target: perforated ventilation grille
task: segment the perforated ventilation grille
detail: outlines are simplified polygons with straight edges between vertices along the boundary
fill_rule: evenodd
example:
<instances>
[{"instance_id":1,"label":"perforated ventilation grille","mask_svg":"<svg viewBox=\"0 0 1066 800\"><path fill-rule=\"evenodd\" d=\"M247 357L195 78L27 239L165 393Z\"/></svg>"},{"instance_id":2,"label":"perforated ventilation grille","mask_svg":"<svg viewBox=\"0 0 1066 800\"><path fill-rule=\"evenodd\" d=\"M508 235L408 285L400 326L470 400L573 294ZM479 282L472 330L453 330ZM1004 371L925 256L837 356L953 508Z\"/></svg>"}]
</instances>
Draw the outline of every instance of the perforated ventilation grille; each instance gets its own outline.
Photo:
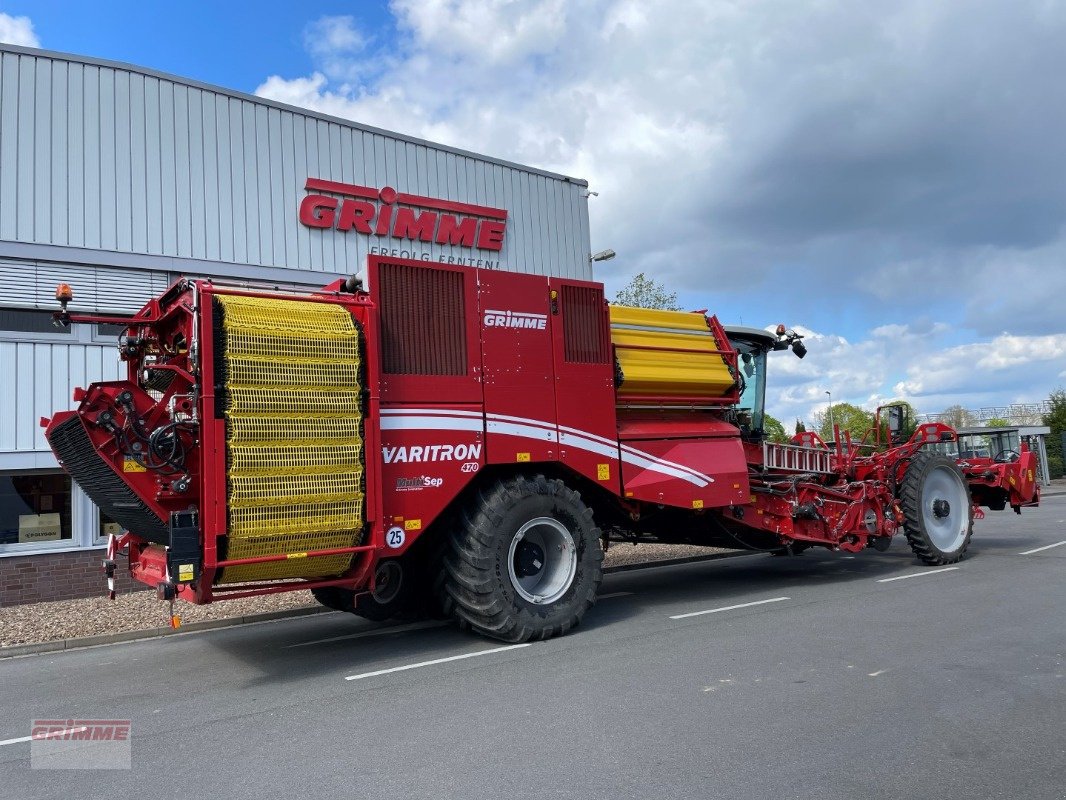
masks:
<instances>
[{"instance_id":1,"label":"perforated ventilation grille","mask_svg":"<svg viewBox=\"0 0 1066 800\"><path fill-rule=\"evenodd\" d=\"M573 363L606 363L609 357L605 327L603 298L601 292L592 288L563 285L561 294L564 337L564 352L566 361Z\"/></svg>"},{"instance_id":2,"label":"perforated ventilation grille","mask_svg":"<svg viewBox=\"0 0 1066 800\"><path fill-rule=\"evenodd\" d=\"M467 362L464 309L464 274L457 272L383 263L379 275L382 341L382 367L385 374L462 376L466 374Z\"/></svg>"}]
</instances>

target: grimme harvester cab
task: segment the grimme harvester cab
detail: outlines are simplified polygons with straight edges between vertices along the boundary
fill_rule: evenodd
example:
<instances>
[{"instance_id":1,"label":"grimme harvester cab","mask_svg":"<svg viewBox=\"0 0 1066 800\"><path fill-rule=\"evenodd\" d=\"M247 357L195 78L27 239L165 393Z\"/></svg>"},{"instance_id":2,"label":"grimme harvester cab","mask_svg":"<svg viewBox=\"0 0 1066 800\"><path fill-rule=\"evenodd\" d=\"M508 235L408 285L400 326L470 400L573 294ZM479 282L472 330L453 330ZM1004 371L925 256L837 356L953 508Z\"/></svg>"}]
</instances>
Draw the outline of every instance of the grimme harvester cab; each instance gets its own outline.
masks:
<instances>
[{"instance_id":1,"label":"grimme harvester cab","mask_svg":"<svg viewBox=\"0 0 1066 800\"><path fill-rule=\"evenodd\" d=\"M350 280L310 293L216 285L204 280L180 280L130 319L68 315L69 288L62 287L60 321L120 322L128 327L119 344L129 377L76 391L78 408L41 421L63 466L101 509L127 531L111 540L105 567L112 578L119 553L127 551L131 576L157 589L161 599L202 602L310 588L323 604L379 620L426 602L488 636L514 642L564 633L577 624L596 598L604 547L616 540L717 544L790 552L813 546L852 552L885 546L900 529L919 558L932 565L958 561L969 545L974 509L966 476L953 460L926 446L955 438L953 429L938 423L921 424L907 441L884 447L827 446L814 434L800 434L792 444L770 444L762 434L767 353L791 347L800 358L806 352L798 333L724 327L711 315L609 306L598 283L371 256L368 291ZM1030 495L1010 494L1012 506L1031 501Z\"/></svg>"}]
</instances>

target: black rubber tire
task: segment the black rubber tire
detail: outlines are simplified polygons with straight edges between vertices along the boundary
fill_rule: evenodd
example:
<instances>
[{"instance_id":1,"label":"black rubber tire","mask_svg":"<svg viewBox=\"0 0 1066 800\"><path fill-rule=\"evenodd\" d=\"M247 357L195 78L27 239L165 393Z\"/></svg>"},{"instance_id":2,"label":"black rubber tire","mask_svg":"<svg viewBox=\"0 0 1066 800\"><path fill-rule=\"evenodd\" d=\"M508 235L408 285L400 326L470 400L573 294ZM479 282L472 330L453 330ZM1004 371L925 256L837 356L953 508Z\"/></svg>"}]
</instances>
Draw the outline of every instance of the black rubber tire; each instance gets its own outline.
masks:
<instances>
[{"instance_id":1,"label":"black rubber tire","mask_svg":"<svg viewBox=\"0 0 1066 800\"><path fill-rule=\"evenodd\" d=\"M407 612L412 604L412 585L405 571L399 592L387 602L381 602L368 593L360 594L357 599L354 591L336 587L324 587L311 590L316 600L327 608L354 614L372 621L384 621Z\"/></svg>"},{"instance_id":2,"label":"black rubber tire","mask_svg":"<svg viewBox=\"0 0 1066 800\"><path fill-rule=\"evenodd\" d=\"M594 603L602 577L602 533L594 524L592 510L583 503L578 493L570 489L561 481L538 475L513 477L484 486L464 510L451 538L451 550L445 560L445 589L454 602L454 614L478 633L506 642L516 643L562 635L576 626ZM569 586L559 598L551 603L535 604L522 597L512 584L508 562L511 541L526 522L542 517L550 517L565 527L573 539L576 556L576 571Z\"/></svg>"},{"instance_id":3,"label":"black rubber tire","mask_svg":"<svg viewBox=\"0 0 1066 800\"><path fill-rule=\"evenodd\" d=\"M323 587L311 590L313 597L321 604L326 607L334 610L352 613L354 610L354 592L337 587Z\"/></svg>"},{"instance_id":4,"label":"black rubber tire","mask_svg":"<svg viewBox=\"0 0 1066 800\"><path fill-rule=\"evenodd\" d=\"M394 592L390 592L389 598L385 601L381 601L369 593L360 594L356 599L353 613L368 620L379 622L388 620L411 611L416 597L414 576L408 566L406 557L379 563L378 570L382 570L386 563L400 567L399 577L400 585Z\"/></svg>"},{"instance_id":5,"label":"black rubber tire","mask_svg":"<svg viewBox=\"0 0 1066 800\"><path fill-rule=\"evenodd\" d=\"M455 601L448 591L448 573L446 562L452 548L453 530L459 524L457 516L452 522L447 532L431 549L431 556L428 566L428 588L426 600L426 611L428 616L438 619L453 619L464 631L469 625L457 616Z\"/></svg>"},{"instance_id":6,"label":"black rubber tire","mask_svg":"<svg viewBox=\"0 0 1066 800\"><path fill-rule=\"evenodd\" d=\"M807 543L795 542L789 547L784 547L770 552L770 555L776 557L785 557L798 556L808 549L810 549L813 545Z\"/></svg>"},{"instance_id":7,"label":"black rubber tire","mask_svg":"<svg viewBox=\"0 0 1066 800\"><path fill-rule=\"evenodd\" d=\"M944 565L958 562L964 555L971 541L973 529L973 511L969 488L964 475L954 461L947 457L933 452L919 452L910 462L900 486L900 505L904 515L903 523L905 536L914 554L924 563L930 565ZM957 475L965 493L967 527L963 540L951 550L943 550L934 541L926 529L924 507L925 502L932 503L935 498L926 496L926 485L930 476L937 470L949 470Z\"/></svg>"}]
</instances>

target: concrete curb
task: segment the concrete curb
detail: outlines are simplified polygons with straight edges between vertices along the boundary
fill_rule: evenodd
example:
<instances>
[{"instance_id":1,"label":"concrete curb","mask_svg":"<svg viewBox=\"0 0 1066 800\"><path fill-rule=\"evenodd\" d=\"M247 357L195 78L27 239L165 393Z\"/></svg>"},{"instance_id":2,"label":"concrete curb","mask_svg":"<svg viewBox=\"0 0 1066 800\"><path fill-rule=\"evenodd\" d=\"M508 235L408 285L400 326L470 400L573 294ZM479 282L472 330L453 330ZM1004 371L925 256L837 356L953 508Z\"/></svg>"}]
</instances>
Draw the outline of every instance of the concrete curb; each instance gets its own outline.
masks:
<instances>
[{"instance_id":1,"label":"concrete curb","mask_svg":"<svg viewBox=\"0 0 1066 800\"><path fill-rule=\"evenodd\" d=\"M173 636L238 626L327 613L338 613L323 607L312 606L286 610L184 624L178 629L161 628L157 629L148 629L19 645L0 648L0 659L101 646L119 643Z\"/></svg>"},{"instance_id":2,"label":"concrete curb","mask_svg":"<svg viewBox=\"0 0 1066 800\"><path fill-rule=\"evenodd\" d=\"M250 624L328 613L339 613L326 608L310 606L280 611L260 613L222 619L184 624L177 630L167 628L149 629L36 643L30 643L0 648L0 659L79 649L207 631ZM731 551L706 555L649 562L639 562L606 568L603 573L607 574L717 560L755 554L749 551Z\"/></svg>"}]
</instances>

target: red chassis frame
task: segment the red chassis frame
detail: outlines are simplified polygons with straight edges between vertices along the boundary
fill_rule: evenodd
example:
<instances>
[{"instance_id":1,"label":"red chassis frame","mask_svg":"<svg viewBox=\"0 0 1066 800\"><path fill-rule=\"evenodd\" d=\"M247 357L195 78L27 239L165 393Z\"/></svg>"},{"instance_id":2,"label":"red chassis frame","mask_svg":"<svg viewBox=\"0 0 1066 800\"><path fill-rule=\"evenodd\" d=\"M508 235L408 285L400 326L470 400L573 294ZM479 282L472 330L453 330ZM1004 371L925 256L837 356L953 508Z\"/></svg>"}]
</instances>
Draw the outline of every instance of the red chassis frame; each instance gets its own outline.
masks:
<instances>
[{"instance_id":1,"label":"red chassis frame","mask_svg":"<svg viewBox=\"0 0 1066 800\"><path fill-rule=\"evenodd\" d=\"M357 554L348 572L336 578L257 584L213 585L218 571L228 566L286 560L287 554L245 559L219 560L218 538L227 534L226 505L216 499L226 497L225 423L216 416L212 296L218 294L273 297L344 305L354 316L372 342L376 336L377 316L368 295L344 293L341 280L310 294L218 286L208 281L179 280L134 316L124 317L66 313L66 309L53 315L61 322L126 324L126 344L120 350L127 365L127 379L74 390L78 410L62 412L41 421L48 435L73 416L79 416L102 459L162 521L193 504L199 507L203 565L196 583L175 583L169 575L165 545L128 532L110 539L104 567L111 578L117 553L128 548L130 574L135 580L153 587L173 585L175 596L195 604L326 586L372 586L374 555L384 547L382 528L377 522L381 495L376 459L366 458L366 537L360 546L307 552L303 558L350 552ZM192 486L181 492L171 489L168 477L143 469L129 470L112 432L134 419L149 431L162 423L172 404L198 422L188 473ZM174 372L175 376L157 401L138 386L138 378L146 352L160 358L150 367L154 371ZM365 366L368 386L367 418L377 419L377 360L368 346ZM379 432L375 425L366 425L363 445L369 453L378 452Z\"/></svg>"}]
</instances>

